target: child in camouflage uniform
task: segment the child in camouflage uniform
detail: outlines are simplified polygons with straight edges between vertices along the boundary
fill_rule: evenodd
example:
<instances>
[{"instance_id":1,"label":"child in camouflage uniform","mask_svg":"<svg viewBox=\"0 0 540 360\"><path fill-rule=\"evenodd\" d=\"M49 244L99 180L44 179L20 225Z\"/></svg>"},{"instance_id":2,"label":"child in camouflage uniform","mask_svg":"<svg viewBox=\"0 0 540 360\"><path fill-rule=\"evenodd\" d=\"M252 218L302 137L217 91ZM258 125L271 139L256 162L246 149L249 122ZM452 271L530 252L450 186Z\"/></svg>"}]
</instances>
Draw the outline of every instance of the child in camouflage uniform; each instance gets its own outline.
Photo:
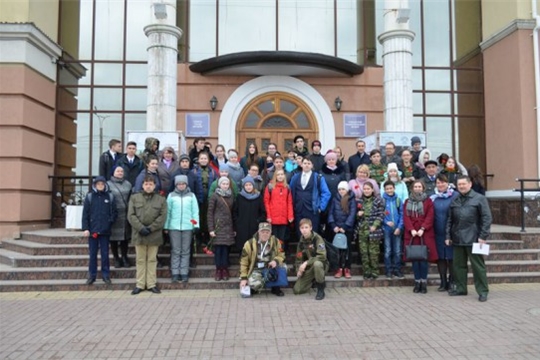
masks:
<instances>
[{"instance_id":1,"label":"child in camouflage uniform","mask_svg":"<svg viewBox=\"0 0 540 360\"><path fill-rule=\"evenodd\" d=\"M379 264L380 242L383 238L384 234L382 230L382 225L384 217L384 202L380 196L374 194L374 186L370 183L366 182L363 186L363 195L357 202L357 225L356 229L357 239L359 246L359 251L362 259L363 271L363 275L365 280L378 278L379 273Z\"/></svg>"},{"instance_id":2,"label":"child in camouflage uniform","mask_svg":"<svg viewBox=\"0 0 540 360\"><path fill-rule=\"evenodd\" d=\"M315 280L317 291L316 300L322 300L325 296L324 290L325 286L325 274L328 270L329 266L326 253L326 248L324 239L318 234L312 231L312 223L310 219L305 218L299 221L299 227L301 234L298 244L295 262L298 279L293 290L295 294L301 294L307 292L312 286L313 280Z\"/></svg>"}]
</instances>

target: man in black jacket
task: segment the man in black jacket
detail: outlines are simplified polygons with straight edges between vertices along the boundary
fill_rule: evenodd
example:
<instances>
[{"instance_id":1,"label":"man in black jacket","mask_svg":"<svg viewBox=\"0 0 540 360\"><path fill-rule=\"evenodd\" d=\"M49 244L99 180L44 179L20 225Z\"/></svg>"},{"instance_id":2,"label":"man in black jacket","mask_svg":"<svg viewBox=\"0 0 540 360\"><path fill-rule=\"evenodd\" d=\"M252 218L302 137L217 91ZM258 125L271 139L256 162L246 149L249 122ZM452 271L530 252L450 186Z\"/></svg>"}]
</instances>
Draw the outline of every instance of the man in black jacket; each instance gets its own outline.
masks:
<instances>
[{"instance_id":1,"label":"man in black jacket","mask_svg":"<svg viewBox=\"0 0 540 360\"><path fill-rule=\"evenodd\" d=\"M105 177L106 180L110 180L116 163L122 155L122 144L120 140L116 139L109 140L109 150L102 153L99 159L99 176Z\"/></svg>"},{"instance_id":2,"label":"man in black jacket","mask_svg":"<svg viewBox=\"0 0 540 360\"><path fill-rule=\"evenodd\" d=\"M116 163L117 166L121 166L124 170L124 178L134 186L136 181L137 177L144 168L144 165L142 161L136 154L137 149L137 145L135 141L131 141L127 143L126 150L126 154L119 159Z\"/></svg>"},{"instance_id":3,"label":"man in black jacket","mask_svg":"<svg viewBox=\"0 0 540 360\"><path fill-rule=\"evenodd\" d=\"M349 157L348 161L350 173L352 178L356 177L356 173L358 166L363 165L363 164L367 165L371 164L370 155L365 152L365 147L366 145L364 140L358 140L356 143L357 153Z\"/></svg>"},{"instance_id":4,"label":"man in black jacket","mask_svg":"<svg viewBox=\"0 0 540 360\"><path fill-rule=\"evenodd\" d=\"M486 240L490 233L490 229L492 218L489 206L486 198L471 189L472 183L469 177L460 174L457 180L457 185L460 195L453 200L450 206L446 229L446 245L453 245L454 254L453 267L454 279L456 287L448 293L452 296L467 295L467 260L469 260L472 268L475 288L479 296L479 302L486 302L489 290L484 259L482 255L472 253L473 243L485 244Z\"/></svg>"}]
</instances>

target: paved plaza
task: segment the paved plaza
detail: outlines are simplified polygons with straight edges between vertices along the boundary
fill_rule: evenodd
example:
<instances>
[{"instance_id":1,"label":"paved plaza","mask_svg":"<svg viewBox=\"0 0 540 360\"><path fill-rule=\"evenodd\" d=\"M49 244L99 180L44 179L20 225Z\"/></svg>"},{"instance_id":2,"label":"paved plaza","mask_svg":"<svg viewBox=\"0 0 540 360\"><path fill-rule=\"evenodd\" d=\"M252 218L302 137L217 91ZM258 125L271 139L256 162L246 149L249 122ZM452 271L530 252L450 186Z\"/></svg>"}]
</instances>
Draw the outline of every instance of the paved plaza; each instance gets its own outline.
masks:
<instances>
[{"instance_id":1,"label":"paved plaza","mask_svg":"<svg viewBox=\"0 0 540 360\"><path fill-rule=\"evenodd\" d=\"M0 359L168 359L388 359L538 359L540 352L540 284L492 284L488 303L479 303L471 286L467 297L450 297L431 286L427 295L413 294L410 287L372 288L344 288L328 289L325 301L314 301L314 293L296 296L287 288L284 299L265 294L243 300L235 290L204 290L164 291L160 296L146 292L134 297L124 291L0 293Z\"/></svg>"}]
</instances>

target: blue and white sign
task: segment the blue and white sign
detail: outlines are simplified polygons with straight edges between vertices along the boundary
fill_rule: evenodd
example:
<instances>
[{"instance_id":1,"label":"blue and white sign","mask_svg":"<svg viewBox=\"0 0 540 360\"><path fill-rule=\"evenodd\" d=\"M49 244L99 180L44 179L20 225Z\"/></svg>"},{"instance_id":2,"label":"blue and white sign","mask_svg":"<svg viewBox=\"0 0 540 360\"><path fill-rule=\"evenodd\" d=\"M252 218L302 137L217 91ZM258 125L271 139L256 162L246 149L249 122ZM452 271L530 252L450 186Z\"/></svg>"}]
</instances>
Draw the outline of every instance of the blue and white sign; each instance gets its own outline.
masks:
<instances>
[{"instance_id":1,"label":"blue and white sign","mask_svg":"<svg viewBox=\"0 0 540 360\"><path fill-rule=\"evenodd\" d=\"M206 137L210 136L210 114L206 113L187 113L186 116L186 131L185 133L186 137Z\"/></svg>"},{"instance_id":2,"label":"blue and white sign","mask_svg":"<svg viewBox=\"0 0 540 360\"><path fill-rule=\"evenodd\" d=\"M345 137L362 137L366 136L367 128L367 119L366 114L343 114L344 134Z\"/></svg>"}]
</instances>

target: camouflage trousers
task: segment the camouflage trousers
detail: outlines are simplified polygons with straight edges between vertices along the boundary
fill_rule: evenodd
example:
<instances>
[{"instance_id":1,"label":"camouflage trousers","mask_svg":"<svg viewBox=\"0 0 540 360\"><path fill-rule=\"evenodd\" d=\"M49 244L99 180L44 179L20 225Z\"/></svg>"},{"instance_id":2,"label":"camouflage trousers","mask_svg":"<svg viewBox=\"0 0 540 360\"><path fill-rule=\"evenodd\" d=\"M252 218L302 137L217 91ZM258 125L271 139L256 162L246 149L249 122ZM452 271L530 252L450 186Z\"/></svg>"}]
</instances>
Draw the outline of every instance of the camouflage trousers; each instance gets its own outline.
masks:
<instances>
[{"instance_id":1,"label":"camouflage trousers","mask_svg":"<svg viewBox=\"0 0 540 360\"><path fill-rule=\"evenodd\" d=\"M358 237L359 251L361 256L364 276L370 275L375 276L379 276L379 264L380 244L380 240L370 240L369 236L369 232L362 231L358 233Z\"/></svg>"},{"instance_id":2,"label":"camouflage trousers","mask_svg":"<svg viewBox=\"0 0 540 360\"><path fill-rule=\"evenodd\" d=\"M248 284L253 292L259 292L263 289L264 289L265 284L263 274L261 270L255 269L248 278Z\"/></svg>"}]
</instances>

